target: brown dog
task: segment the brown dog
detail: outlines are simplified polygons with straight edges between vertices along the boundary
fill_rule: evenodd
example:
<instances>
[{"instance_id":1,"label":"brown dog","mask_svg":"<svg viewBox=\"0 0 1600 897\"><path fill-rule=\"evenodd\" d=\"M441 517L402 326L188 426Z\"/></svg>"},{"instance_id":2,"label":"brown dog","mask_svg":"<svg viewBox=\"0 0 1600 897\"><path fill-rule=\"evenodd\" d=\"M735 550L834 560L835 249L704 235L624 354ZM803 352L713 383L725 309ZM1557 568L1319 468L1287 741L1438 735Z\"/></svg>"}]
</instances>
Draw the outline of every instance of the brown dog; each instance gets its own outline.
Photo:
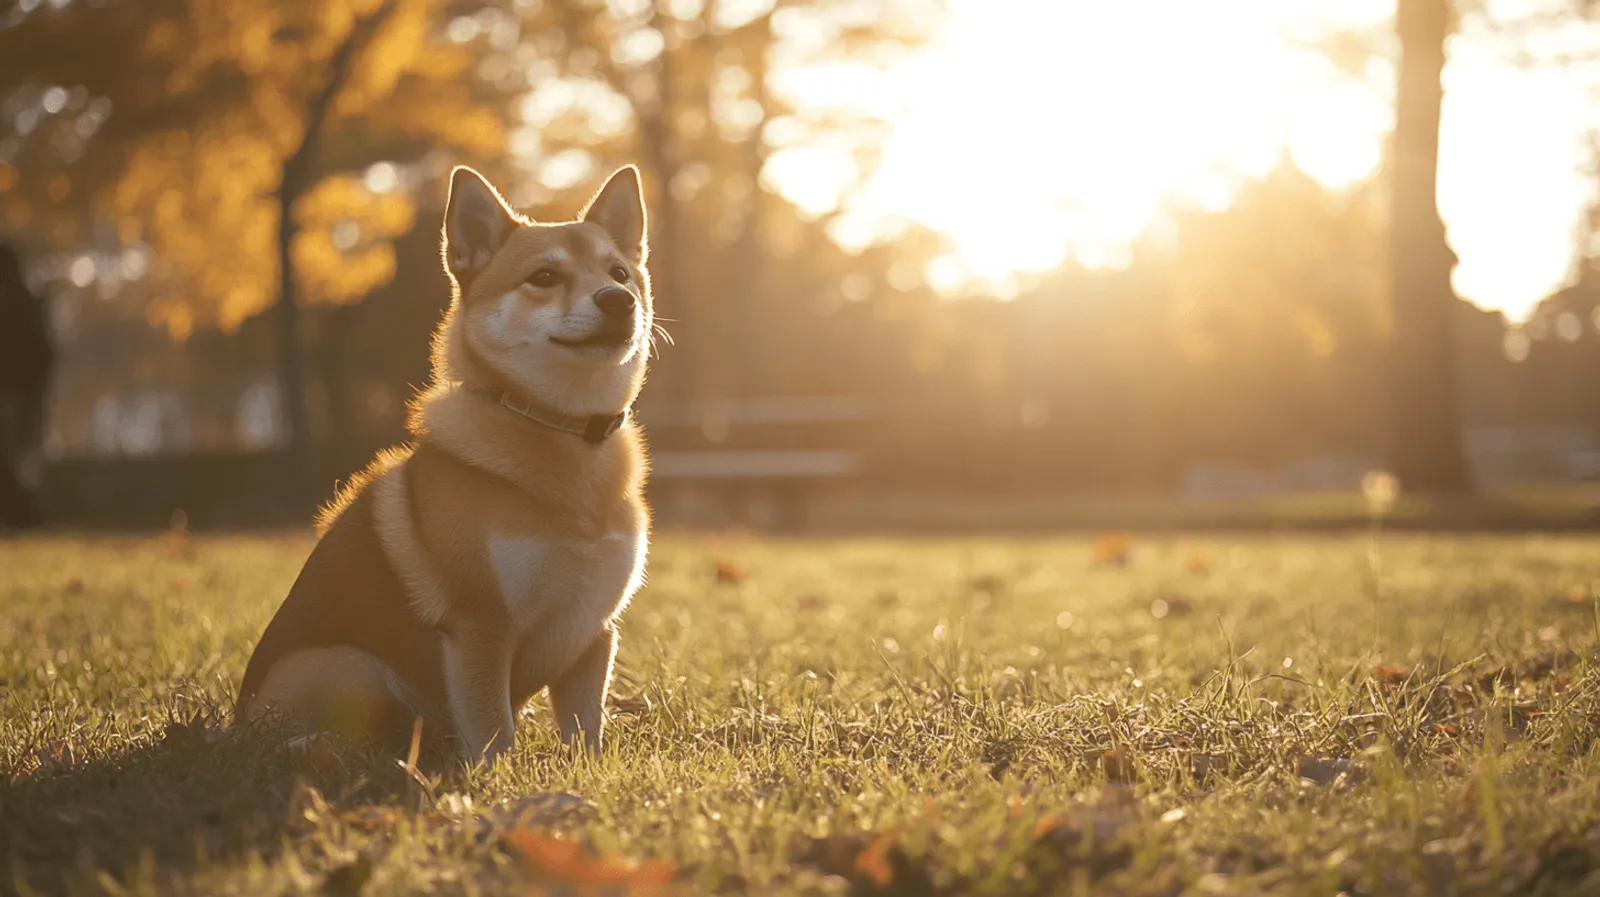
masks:
<instances>
[{"instance_id":1,"label":"brown dog","mask_svg":"<svg viewBox=\"0 0 1600 897\"><path fill-rule=\"evenodd\" d=\"M617 170L578 221L544 226L516 216L482 177L467 167L454 170L444 224L443 257L456 289L432 346L433 384L414 402L410 422L414 445L387 452L345 488L320 520L321 539L256 648L241 687L236 715L246 721L277 712L310 729L371 738L408 731L418 716L448 735L463 761L492 760L512 746L519 707L546 686L562 738L598 749L620 613L643 581L650 519L642 495L646 472L643 442L628 415L644 379L653 321L646 270L646 215L636 168Z\"/></svg>"}]
</instances>

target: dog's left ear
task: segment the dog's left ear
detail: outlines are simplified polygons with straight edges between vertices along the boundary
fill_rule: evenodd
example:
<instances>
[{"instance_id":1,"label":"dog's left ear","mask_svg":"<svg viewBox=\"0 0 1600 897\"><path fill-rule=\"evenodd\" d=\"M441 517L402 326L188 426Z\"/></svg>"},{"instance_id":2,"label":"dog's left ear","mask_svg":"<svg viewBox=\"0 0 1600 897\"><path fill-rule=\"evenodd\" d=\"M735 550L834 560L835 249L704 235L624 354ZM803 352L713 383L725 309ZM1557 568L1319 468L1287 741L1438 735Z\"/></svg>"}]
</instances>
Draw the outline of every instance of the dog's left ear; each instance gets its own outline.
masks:
<instances>
[{"instance_id":1,"label":"dog's left ear","mask_svg":"<svg viewBox=\"0 0 1600 897\"><path fill-rule=\"evenodd\" d=\"M630 254L635 264L643 264L647 254L647 218L638 169L632 165L627 165L613 173L582 215L580 220L598 224L608 232L623 251Z\"/></svg>"},{"instance_id":2,"label":"dog's left ear","mask_svg":"<svg viewBox=\"0 0 1600 897\"><path fill-rule=\"evenodd\" d=\"M443 229L442 248L446 269L464 288L467 280L483 269L518 223L515 215L485 178L470 167L457 166L452 172Z\"/></svg>"}]
</instances>

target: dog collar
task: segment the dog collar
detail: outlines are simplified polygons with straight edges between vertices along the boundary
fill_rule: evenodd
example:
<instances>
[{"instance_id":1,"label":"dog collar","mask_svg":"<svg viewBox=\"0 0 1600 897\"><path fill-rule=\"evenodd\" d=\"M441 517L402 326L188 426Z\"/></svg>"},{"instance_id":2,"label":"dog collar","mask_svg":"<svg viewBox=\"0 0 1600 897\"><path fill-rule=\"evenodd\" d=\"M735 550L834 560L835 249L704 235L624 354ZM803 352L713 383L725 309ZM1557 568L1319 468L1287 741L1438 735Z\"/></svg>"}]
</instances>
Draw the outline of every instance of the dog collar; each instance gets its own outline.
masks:
<instances>
[{"instance_id":1,"label":"dog collar","mask_svg":"<svg viewBox=\"0 0 1600 897\"><path fill-rule=\"evenodd\" d=\"M503 407L545 427L580 437L587 443L598 445L623 426L631 416L631 408L614 415L600 415L584 416L566 415L516 398L503 388L469 387L471 391L484 395Z\"/></svg>"}]
</instances>

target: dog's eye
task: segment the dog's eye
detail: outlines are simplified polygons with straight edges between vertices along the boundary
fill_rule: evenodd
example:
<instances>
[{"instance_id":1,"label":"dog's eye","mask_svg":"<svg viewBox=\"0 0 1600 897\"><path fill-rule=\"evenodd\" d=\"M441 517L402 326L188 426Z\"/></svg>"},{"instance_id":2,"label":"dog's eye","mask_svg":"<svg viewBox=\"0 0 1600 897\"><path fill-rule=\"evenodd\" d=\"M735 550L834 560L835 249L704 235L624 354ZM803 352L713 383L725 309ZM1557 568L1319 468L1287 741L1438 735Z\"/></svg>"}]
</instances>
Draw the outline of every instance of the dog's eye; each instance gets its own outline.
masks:
<instances>
[{"instance_id":1,"label":"dog's eye","mask_svg":"<svg viewBox=\"0 0 1600 897\"><path fill-rule=\"evenodd\" d=\"M545 288L555 285L559 278L559 273L553 268L546 267L538 270L528 279L528 283L536 287Z\"/></svg>"},{"instance_id":2,"label":"dog's eye","mask_svg":"<svg viewBox=\"0 0 1600 897\"><path fill-rule=\"evenodd\" d=\"M626 283L630 280L630 275L627 269L620 265L615 265L610 272L611 276L619 283Z\"/></svg>"}]
</instances>

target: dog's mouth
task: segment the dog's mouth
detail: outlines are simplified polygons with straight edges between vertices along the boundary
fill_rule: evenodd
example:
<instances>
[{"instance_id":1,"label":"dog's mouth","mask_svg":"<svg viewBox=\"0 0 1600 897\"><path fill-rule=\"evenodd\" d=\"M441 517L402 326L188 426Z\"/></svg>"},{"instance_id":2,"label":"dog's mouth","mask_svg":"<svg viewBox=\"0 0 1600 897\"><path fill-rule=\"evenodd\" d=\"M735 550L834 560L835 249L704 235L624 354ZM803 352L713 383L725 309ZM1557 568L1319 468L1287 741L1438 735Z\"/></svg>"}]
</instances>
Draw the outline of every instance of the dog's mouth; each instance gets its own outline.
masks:
<instances>
[{"instance_id":1,"label":"dog's mouth","mask_svg":"<svg viewBox=\"0 0 1600 897\"><path fill-rule=\"evenodd\" d=\"M603 329L583 337L574 339L557 336L548 337L550 341L561 346L574 349L597 348L618 348L632 341L633 333L631 326Z\"/></svg>"}]
</instances>

